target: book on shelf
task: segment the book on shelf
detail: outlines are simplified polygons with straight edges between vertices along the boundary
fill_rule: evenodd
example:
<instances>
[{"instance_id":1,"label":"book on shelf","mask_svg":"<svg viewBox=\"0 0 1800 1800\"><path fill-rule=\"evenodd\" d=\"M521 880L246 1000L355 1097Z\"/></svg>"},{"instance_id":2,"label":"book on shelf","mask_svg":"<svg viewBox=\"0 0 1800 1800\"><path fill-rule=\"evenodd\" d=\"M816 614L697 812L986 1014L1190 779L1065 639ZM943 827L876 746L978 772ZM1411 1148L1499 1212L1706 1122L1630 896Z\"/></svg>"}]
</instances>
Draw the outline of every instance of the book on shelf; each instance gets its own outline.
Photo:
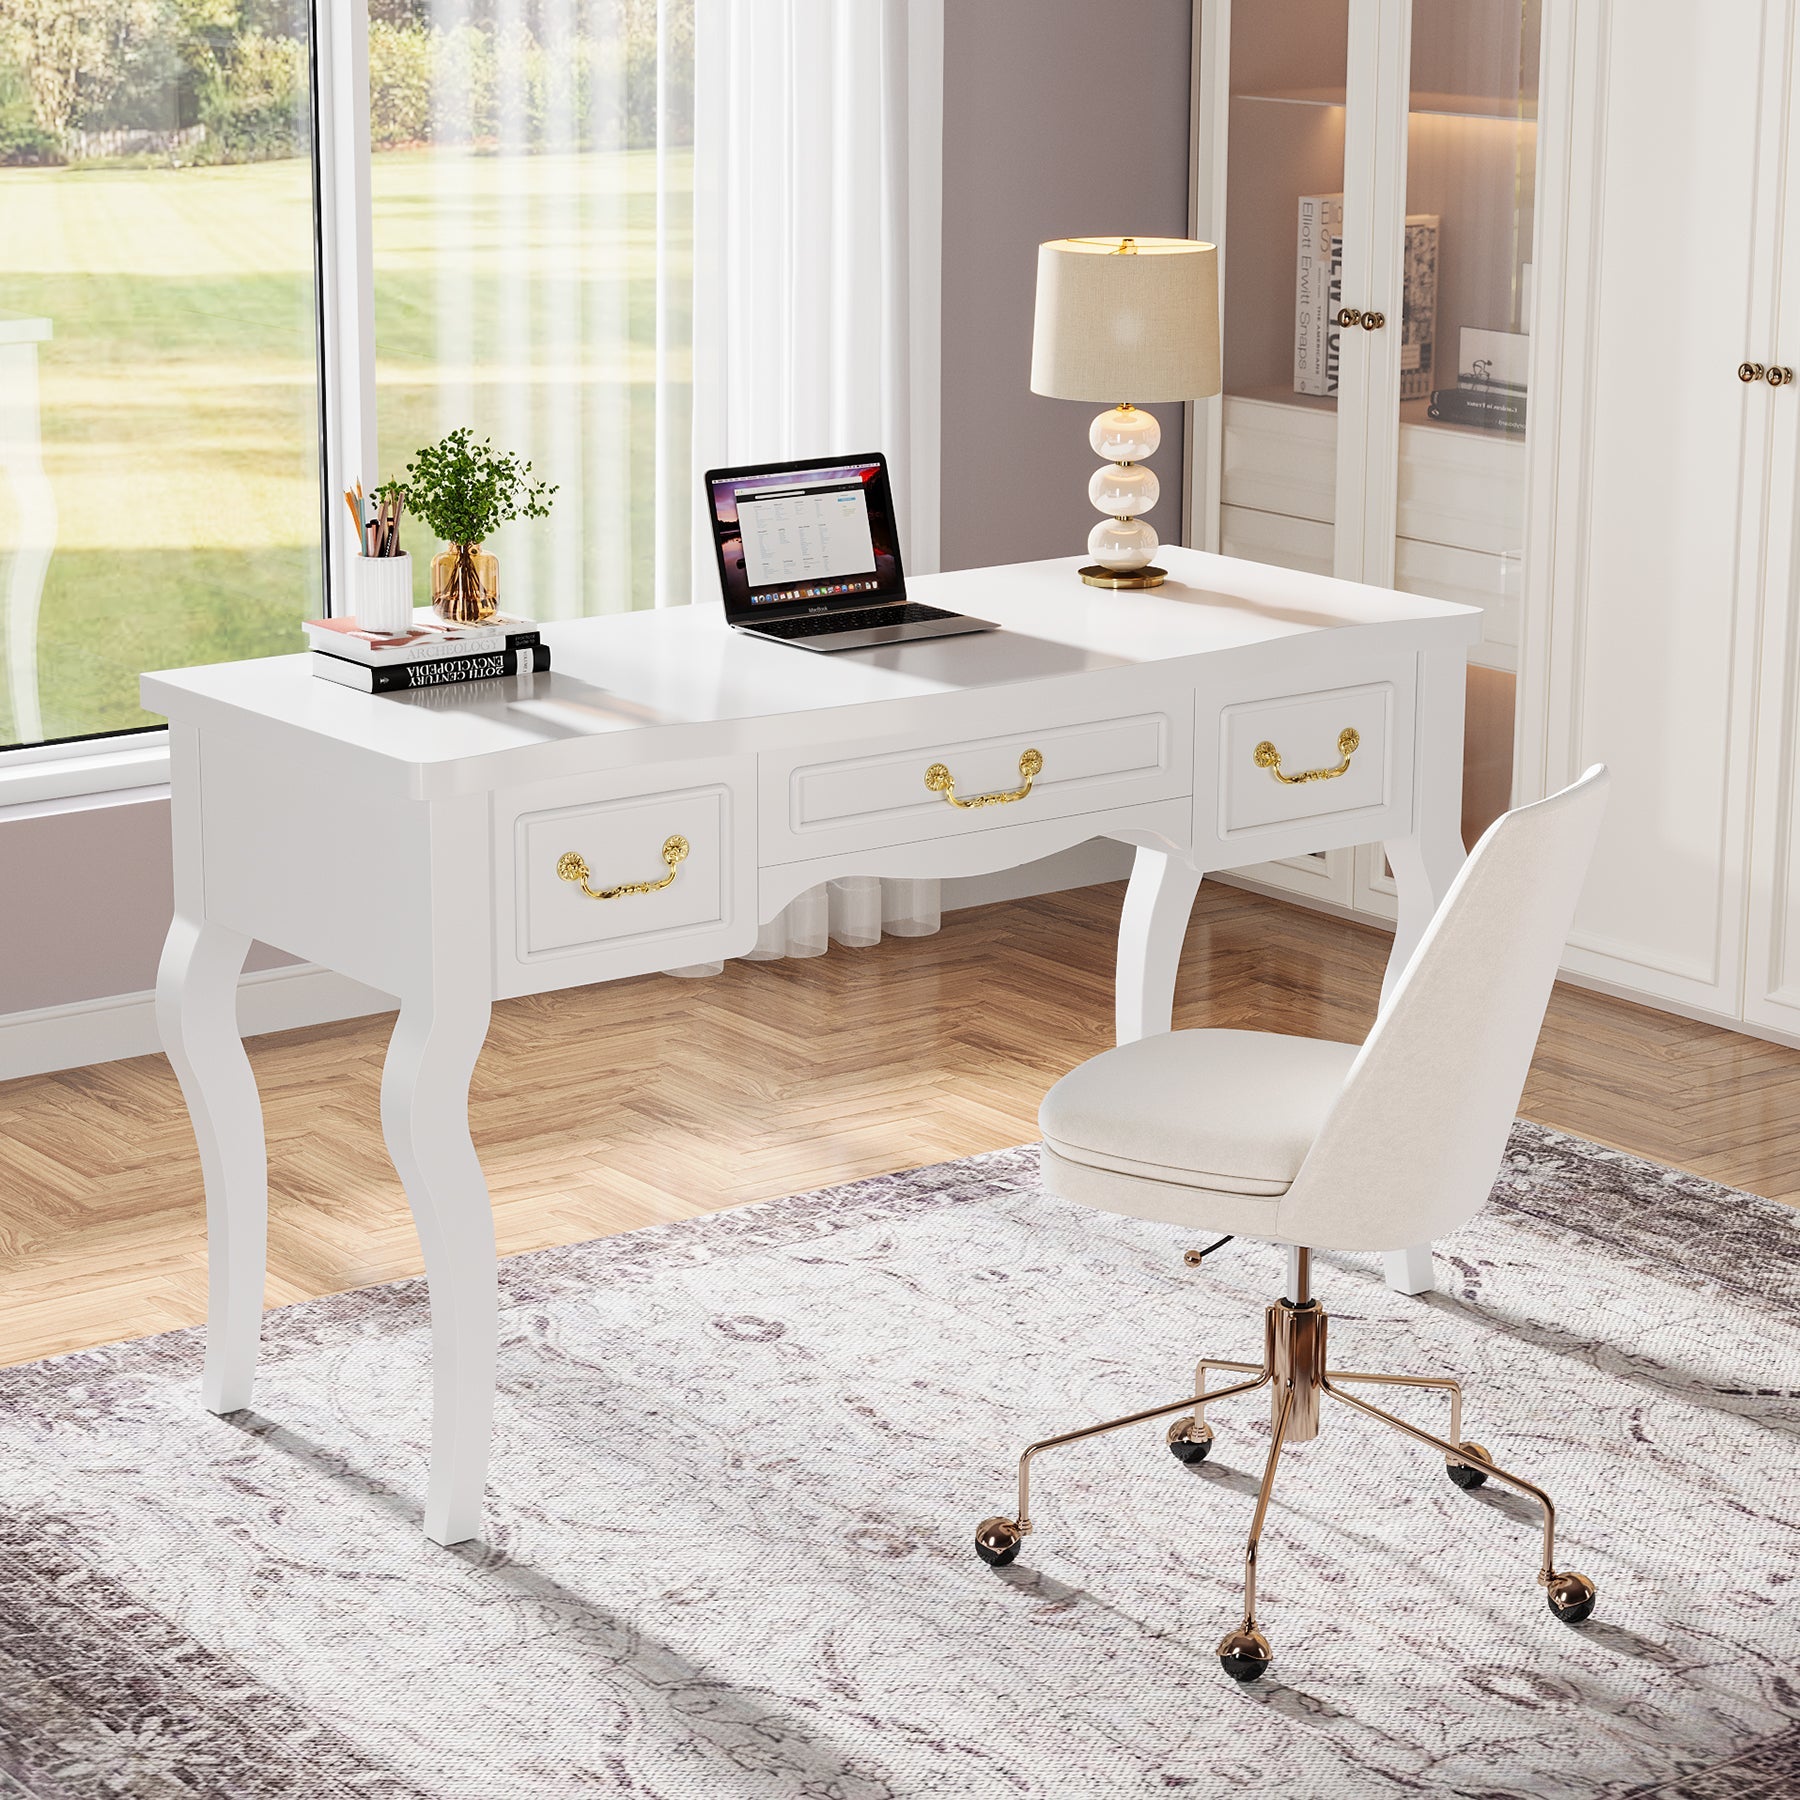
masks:
<instances>
[{"instance_id":1,"label":"book on shelf","mask_svg":"<svg viewBox=\"0 0 1800 1800\"><path fill-rule=\"evenodd\" d=\"M1526 430L1526 396L1520 392L1460 386L1434 391L1430 397L1428 412L1431 419L1520 435Z\"/></svg>"},{"instance_id":2,"label":"book on shelf","mask_svg":"<svg viewBox=\"0 0 1800 1800\"><path fill-rule=\"evenodd\" d=\"M1341 329L1335 321L1342 302L1342 245L1343 195L1300 195L1296 289L1294 387L1298 393L1328 395L1337 393ZM1440 215L1417 214L1406 219L1400 354L1401 399L1423 398L1432 391L1434 373Z\"/></svg>"},{"instance_id":3,"label":"book on shelf","mask_svg":"<svg viewBox=\"0 0 1800 1800\"><path fill-rule=\"evenodd\" d=\"M448 657L433 657L406 663L376 665L315 650L311 656L313 675L368 693L385 693L446 686L513 675L547 671L550 666L550 648L542 643L515 648L503 648Z\"/></svg>"},{"instance_id":4,"label":"book on shelf","mask_svg":"<svg viewBox=\"0 0 1800 1800\"><path fill-rule=\"evenodd\" d=\"M1294 379L1296 392L1325 394L1334 390L1327 384L1325 356L1327 313L1336 316L1328 297L1333 236L1325 215L1329 196L1303 196L1299 198ZM1341 268L1341 234L1337 238ZM1336 212L1341 220L1341 199Z\"/></svg>"},{"instance_id":5,"label":"book on shelf","mask_svg":"<svg viewBox=\"0 0 1800 1800\"><path fill-rule=\"evenodd\" d=\"M1343 241L1340 234L1330 236L1327 260L1326 307L1327 332L1324 348L1326 392L1334 394L1338 391L1340 374L1341 330L1335 323L1342 300Z\"/></svg>"},{"instance_id":6,"label":"book on shelf","mask_svg":"<svg viewBox=\"0 0 1800 1800\"><path fill-rule=\"evenodd\" d=\"M1432 392L1436 368L1435 347L1440 224L1439 215L1408 215L1404 244L1400 395L1402 401L1427 397Z\"/></svg>"},{"instance_id":7,"label":"book on shelf","mask_svg":"<svg viewBox=\"0 0 1800 1800\"><path fill-rule=\"evenodd\" d=\"M374 666L389 666L539 645L542 637L535 621L498 614L479 625L453 625L429 618L418 618L408 631L383 632L365 628L349 617L305 621L303 629L312 650Z\"/></svg>"}]
</instances>

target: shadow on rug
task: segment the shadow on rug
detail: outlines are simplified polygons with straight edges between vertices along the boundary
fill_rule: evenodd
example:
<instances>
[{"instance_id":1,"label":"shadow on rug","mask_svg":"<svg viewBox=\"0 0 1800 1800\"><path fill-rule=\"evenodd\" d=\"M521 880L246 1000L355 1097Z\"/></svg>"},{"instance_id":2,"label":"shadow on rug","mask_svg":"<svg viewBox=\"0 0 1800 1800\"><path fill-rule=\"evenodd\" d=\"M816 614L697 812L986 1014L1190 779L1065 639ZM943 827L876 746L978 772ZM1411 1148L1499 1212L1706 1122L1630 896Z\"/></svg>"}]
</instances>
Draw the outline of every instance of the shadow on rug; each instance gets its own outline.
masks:
<instances>
[{"instance_id":1,"label":"shadow on rug","mask_svg":"<svg viewBox=\"0 0 1800 1800\"><path fill-rule=\"evenodd\" d=\"M1026 1440L1178 1393L1195 1356L1254 1357L1281 1253L1244 1244L1189 1272L1183 1234L1049 1199L1027 1147L508 1261L500 1412L485 1542L445 1552L422 1539L428 1304L418 1281L342 1295L270 1314L256 1412L212 1419L198 1405L199 1333L181 1332L0 1372L0 1797L152 1800L539 1800L606 1795L751 1800L1219 1794L1800 1800L1800 1232L1787 1209L1545 1130L1519 1125L1490 1208L1439 1253L1440 1293L1420 1301L1386 1291L1370 1258L1319 1257L1314 1275L1344 1364L1465 1377L1469 1434L1556 1496L1563 1558L1600 1586L1589 1625L1558 1625L1536 1588L1536 1511L1511 1495L1457 1491L1431 1452L1338 1415L1285 1463L1260 1558L1261 1615L1278 1657L1262 1684L1241 1691L1219 1673L1212 1646L1241 1611L1241 1546L1270 1424L1261 1397L1217 1412L1214 1458L1184 1468L1150 1426L1048 1455L1034 1472L1034 1533L1018 1565L993 1572L971 1554L973 1522L1010 1504L1011 1463ZM1396 1404L1441 1430L1431 1395Z\"/></svg>"}]
</instances>

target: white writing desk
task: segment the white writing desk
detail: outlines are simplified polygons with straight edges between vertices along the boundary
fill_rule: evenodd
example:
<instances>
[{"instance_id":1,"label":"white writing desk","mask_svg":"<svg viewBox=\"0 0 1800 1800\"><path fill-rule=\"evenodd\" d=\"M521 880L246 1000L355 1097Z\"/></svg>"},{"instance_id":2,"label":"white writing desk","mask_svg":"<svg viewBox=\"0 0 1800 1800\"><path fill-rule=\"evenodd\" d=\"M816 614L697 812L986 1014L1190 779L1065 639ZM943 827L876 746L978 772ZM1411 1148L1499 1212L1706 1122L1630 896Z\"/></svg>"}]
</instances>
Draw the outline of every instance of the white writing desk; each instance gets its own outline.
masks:
<instances>
[{"instance_id":1,"label":"white writing desk","mask_svg":"<svg viewBox=\"0 0 1800 1800\"><path fill-rule=\"evenodd\" d=\"M730 633L710 605L548 627L556 667L548 674L376 698L314 678L303 655L145 675L143 703L170 718L177 906L158 981L158 1021L197 1130L211 1250L205 1405L222 1413L250 1404L265 1280L266 1164L260 1105L236 1024L236 981L255 938L399 997L380 1101L383 1130L423 1242L433 1322L434 1424L425 1531L444 1544L478 1533L491 1423L498 1321L494 1230L485 1181L467 1129L467 1091L494 1000L728 958L751 949L760 923L812 885L849 873L940 878L1005 869L1103 835L1139 847L1120 927L1116 1008L1121 1041L1168 1029L1183 933L1202 872L1380 840L1400 891L1392 981L1464 858L1460 837L1464 660L1480 615L1466 607L1171 547L1167 585L1141 594L1084 587L1074 558L916 579L913 598L999 620L1005 631L823 657ZM1410 1292L1429 1285L1429 1246L1389 1257L1389 1281Z\"/></svg>"}]
</instances>

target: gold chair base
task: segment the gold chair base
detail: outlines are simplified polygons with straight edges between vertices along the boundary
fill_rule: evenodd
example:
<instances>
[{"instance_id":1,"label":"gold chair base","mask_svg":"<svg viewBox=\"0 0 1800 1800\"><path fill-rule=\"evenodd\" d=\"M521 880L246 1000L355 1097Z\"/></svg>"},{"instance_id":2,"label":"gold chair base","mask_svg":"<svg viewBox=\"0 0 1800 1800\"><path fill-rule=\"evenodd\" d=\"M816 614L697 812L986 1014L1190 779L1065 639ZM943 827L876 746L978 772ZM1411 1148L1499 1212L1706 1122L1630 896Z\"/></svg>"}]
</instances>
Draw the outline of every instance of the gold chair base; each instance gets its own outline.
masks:
<instances>
[{"instance_id":1,"label":"gold chair base","mask_svg":"<svg viewBox=\"0 0 1800 1800\"><path fill-rule=\"evenodd\" d=\"M1274 1654L1256 1619L1257 1554L1283 1446L1318 1436L1322 1395L1441 1452L1451 1481L1470 1490L1492 1478L1537 1500L1543 1516L1539 1581L1551 1612L1566 1623L1579 1623L1593 1612L1595 1584L1574 1571L1555 1568L1555 1511L1547 1492L1496 1464L1482 1445L1461 1438L1461 1386L1455 1379L1330 1369L1326 1360L1328 1317L1320 1303L1307 1294L1307 1257L1301 1253L1298 1299L1279 1301L1266 1310L1264 1356L1259 1365L1204 1358L1197 1367L1193 1391L1178 1400L1048 1438L1028 1447L1019 1459L1017 1515L989 1517L976 1529L976 1553L994 1567L1012 1563L1033 1528L1029 1516L1030 1466L1045 1451L1173 1413L1181 1413L1164 1434L1170 1451L1186 1464L1203 1461L1212 1449L1213 1431L1205 1416L1207 1407L1267 1387L1271 1388L1272 1434L1245 1549L1245 1600L1242 1624L1223 1638L1217 1652L1223 1670L1238 1681L1254 1681L1267 1670ZM1451 1401L1449 1438L1432 1434L1350 1392L1346 1387L1383 1385L1444 1390ZM1206 1385L1212 1370L1250 1377L1213 1390Z\"/></svg>"}]
</instances>

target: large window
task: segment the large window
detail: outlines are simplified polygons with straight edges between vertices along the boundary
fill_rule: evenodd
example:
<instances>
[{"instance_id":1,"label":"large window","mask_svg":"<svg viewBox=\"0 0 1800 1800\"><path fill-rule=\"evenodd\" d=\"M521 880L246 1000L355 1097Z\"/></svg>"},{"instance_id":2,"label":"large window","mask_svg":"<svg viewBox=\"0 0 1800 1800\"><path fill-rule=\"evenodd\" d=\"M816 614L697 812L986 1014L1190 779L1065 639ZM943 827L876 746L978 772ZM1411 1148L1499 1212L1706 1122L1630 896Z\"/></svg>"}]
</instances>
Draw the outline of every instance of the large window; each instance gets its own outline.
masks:
<instances>
[{"instance_id":1,"label":"large window","mask_svg":"<svg viewBox=\"0 0 1800 1800\"><path fill-rule=\"evenodd\" d=\"M298 650L297 621L326 607L320 532L349 526L322 486L319 447L335 409L374 411L377 447L361 477L401 476L414 451L461 424L530 459L559 489L550 517L499 535L503 605L549 619L686 598L693 0L368 0L369 221L325 205L328 247L373 294L373 395L322 394L309 70L340 52L347 0L0 0L0 643L0 748L154 727L136 702L141 669ZM409 532L421 592L434 544ZM346 354L342 380L361 382L370 360ZM346 141L322 119L321 143Z\"/></svg>"},{"instance_id":2,"label":"large window","mask_svg":"<svg viewBox=\"0 0 1800 1800\"><path fill-rule=\"evenodd\" d=\"M149 722L136 701L140 669L293 650L298 620L320 608L319 433L305 10L266 1L234 8L179 0L0 0L0 626L6 654L0 745L135 729Z\"/></svg>"}]
</instances>

